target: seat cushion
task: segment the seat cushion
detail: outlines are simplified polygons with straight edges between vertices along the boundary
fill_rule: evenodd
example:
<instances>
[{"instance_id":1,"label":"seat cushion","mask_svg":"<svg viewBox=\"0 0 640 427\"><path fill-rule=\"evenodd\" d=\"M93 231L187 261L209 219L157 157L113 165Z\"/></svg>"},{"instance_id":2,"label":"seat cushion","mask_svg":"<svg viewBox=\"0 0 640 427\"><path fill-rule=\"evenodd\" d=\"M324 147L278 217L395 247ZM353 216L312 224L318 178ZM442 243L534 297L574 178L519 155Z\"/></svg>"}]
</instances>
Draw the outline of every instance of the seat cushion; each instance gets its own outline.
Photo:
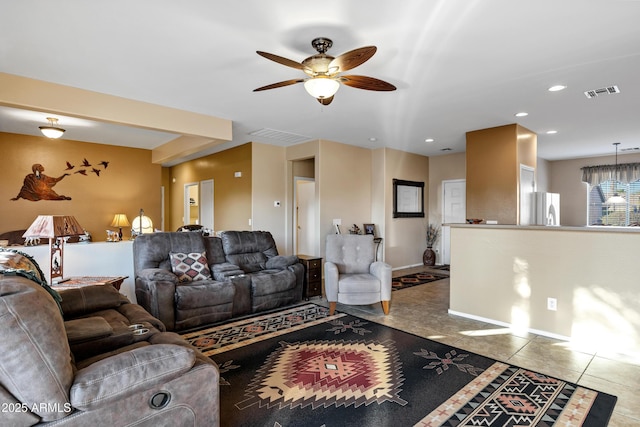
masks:
<instances>
[{"instance_id":1,"label":"seat cushion","mask_svg":"<svg viewBox=\"0 0 640 427\"><path fill-rule=\"evenodd\" d=\"M176 308L180 310L215 306L217 305L231 303L234 297L235 289L232 283L211 281L190 282L192 283L178 285L175 292Z\"/></svg>"},{"instance_id":2,"label":"seat cushion","mask_svg":"<svg viewBox=\"0 0 640 427\"><path fill-rule=\"evenodd\" d=\"M250 274L252 290L252 295L255 297L269 295L287 291L296 288L296 278L294 273L288 270L264 270L261 272Z\"/></svg>"},{"instance_id":3,"label":"seat cushion","mask_svg":"<svg viewBox=\"0 0 640 427\"><path fill-rule=\"evenodd\" d=\"M338 283L338 293L362 293L381 292L381 284L379 279L372 275L367 273L357 273L353 274L341 274Z\"/></svg>"}]
</instances>

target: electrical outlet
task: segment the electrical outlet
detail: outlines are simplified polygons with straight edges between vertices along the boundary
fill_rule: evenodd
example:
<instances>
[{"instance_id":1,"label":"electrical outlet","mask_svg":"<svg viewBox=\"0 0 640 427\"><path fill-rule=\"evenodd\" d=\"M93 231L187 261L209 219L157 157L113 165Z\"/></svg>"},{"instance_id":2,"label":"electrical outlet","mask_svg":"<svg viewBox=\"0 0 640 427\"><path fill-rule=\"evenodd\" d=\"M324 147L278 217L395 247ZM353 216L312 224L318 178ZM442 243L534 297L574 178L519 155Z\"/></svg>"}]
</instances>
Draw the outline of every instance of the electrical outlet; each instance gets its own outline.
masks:
<instances>
[{"instance_id":1,"label":"electrical outlet","mask_svg":"<svg viewBox=\"0 0 640 427\"><path fill-rule=\"evenodd\" d=\"M553 311L557 311L557 299L555 298L548 298L547 301L547 309Z\"/></svg>"}]
</instances>

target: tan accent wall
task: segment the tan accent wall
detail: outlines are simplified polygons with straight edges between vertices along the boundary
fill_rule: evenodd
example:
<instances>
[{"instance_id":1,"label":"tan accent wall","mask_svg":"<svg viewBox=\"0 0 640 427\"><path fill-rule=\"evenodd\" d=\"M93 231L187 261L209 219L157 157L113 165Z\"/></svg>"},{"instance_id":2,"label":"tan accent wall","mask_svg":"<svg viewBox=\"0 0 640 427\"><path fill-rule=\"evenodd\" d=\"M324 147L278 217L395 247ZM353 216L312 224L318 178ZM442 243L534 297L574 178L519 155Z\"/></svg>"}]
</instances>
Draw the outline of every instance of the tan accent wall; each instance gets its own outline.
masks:
<instances>
[{"instance_id":1,"label":"tan accent wall","mask_svg":"<svg viewBox=\"0 0 640 427\"><path fill-rule=\"evenodd\" d=\"M151 151L147 150L69 140L52 140L47 138L6 133L0 133L0 149L3 154L3 164L0 170L0 219L0 232L26 229L38 215L55 214L74 215L81 225L91 234L94 241L106 241L106 229L117 230L109 226L116 213L126 213L130 223L142 207L157 228L161 224L161 167L151 163ZM22 199L11 201L20 192L25 176L32 173L32 165L37 163L43 166L45 175L58 177L67 172L71 173L52 188L57 194L68 196L71 200L47 200L33 201ZM82 168L81 164L85 158L91 163L92 167ZM123 228L124 238L130 238L130 229ZM67 161L76 167L65 172ZM109 161L107 169L97 163L101 161ZM93 167L101 171L99 176L92 172ZM86 170L86 176L79 174L78 170Z\"/></svg>"},{"instance_id":2,"label":"tan accent wall","mask_svg":"<svg viewBox=\"0 0 640 427\"><path fill-rule=\"evenodd\" d=\"M288 254L286 247L287 234L291 234L291 227L286 227L286 212L292 209L287 196L285 151L285 147L264 144L251 142L252 156L255 160L252 164L252 225L251 229L256 230L270 231L274 238L280 254ZM275 206L275 202L279 202L279 206Z\"/></svg>"},{"instance_id":3,"label":"tan accent wall","mask_svg":"<svg viewBox=\"0 0 640 427\"><path fill-rule=\"evenodd\" d=\"M175 231L183 224L184 208L184 184L214 179L214 227L215 231L226 230L250 230L249 220L252 216L252 149L251 142L240 146L171 167L171 181L170 224L167 231ZM233 177L235 172L241 172L242 176L238 178Z\"/></svg>"},{"instance_id":4,"label":"tan accent wall","mask_svg":"<svg viewBox=\"0 0 640 427\"><path fill-rule=\"evenodd\" d=\"M341 219L342 223L341 228L343 233L348 233L348 229L355 223L361 228L363 223L371 223L371 166L372 152L368 149L324 140L320 140L319 145L319 160L317 180L320 200L320 213L319 217L320 231L321 253L325 254L325 245L326 235L334 232L333 219Z\"/></svg>"},{"instance_id":5,"label":"tan accent wall","mask_svg":"<svg viewBox=\"0 0 640 427\"><path fill-rule=\"evenodd\" d=\"M519 183L520 163L535 168L536 164L536 138L534 133L516 124L512 124L493 128L467 132L466 156L467 196L467 217L488 220L496 220L501 224L519 224Z\"/></svg>"},{"instance_id":6,"label":"tan accent wall","mask_svg":"<svg viewBox=\"0 0 640 427\"><path fill-rule=\"evenodd\" d=\"M422 264L422 256L426 246L426 228L430 218L393 218L393 179L425 182L424 195L425 216L429 209L428 203L429 197L429 169L430 159L424 156L386 148L384 152L384 180L385 204L384 208L386 220L384 225L385 233L383 242L385 254L384 260L395 268L399 267ZM380 165L380 159L376 163Z\"/></svg>"}]
</instances>

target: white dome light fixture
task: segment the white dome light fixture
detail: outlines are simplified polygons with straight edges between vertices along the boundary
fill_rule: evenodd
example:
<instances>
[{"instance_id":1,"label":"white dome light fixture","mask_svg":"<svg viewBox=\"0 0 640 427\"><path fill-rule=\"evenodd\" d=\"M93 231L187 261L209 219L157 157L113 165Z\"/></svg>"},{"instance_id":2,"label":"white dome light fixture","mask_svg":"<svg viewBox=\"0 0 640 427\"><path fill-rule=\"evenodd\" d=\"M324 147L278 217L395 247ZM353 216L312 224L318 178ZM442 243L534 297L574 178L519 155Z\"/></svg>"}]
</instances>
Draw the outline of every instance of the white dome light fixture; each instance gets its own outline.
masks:
<instances>
[{"instance_id":1,"label":"white dome light fixture","mask_svg":"<svg viewBox=\"0 0 640 427\"><path fill-rule=\"evenodd\" d=\"M333 97L339 89L340 85L338 81L332 78L325 76L320 75L307 80L304 84L305 90L312 96L317 99L325 99Z\"/></svg>"},{"instance_id":2,"label":"white dome light fixture","mask_svg":"<svg viewBox=\"0 0 640 427\"><path fill-rule=\"evenodd\" d=\"M66 130L57 126L58 122L58 118L48 117L49 125L47 126L40 126L39 128L43 135L49 138L54 139L60 138Z\"/></svg>"}]
</instances>

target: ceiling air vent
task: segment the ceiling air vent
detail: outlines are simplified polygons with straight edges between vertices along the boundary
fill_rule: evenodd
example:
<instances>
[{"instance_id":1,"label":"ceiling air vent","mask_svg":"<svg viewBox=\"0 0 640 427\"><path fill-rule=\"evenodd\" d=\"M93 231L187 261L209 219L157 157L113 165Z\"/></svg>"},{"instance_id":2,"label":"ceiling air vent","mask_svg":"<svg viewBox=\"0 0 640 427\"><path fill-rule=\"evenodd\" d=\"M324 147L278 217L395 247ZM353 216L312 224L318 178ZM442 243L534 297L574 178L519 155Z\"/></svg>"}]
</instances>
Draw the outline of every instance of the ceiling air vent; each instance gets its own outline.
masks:
<instances>
[{"instance_id":1,"label":"ceiling air vent","mask_svg":"<svg viewBox=\"0 0 640 427\"><path fill-rule=\"evenodd\" d=\"M591 90L590 90L584 92L587 98L591 99L602 95L606 95L611 94L620 93L620 91L618 87L614 85L602 88Z\"/></svg>"},{"instance_id":2,"label":"ceiling air vent","mask_svg":"<svg viewBox=\"0 0 640 427\"><path fill-rule=\"evenodd\" d=\"M311 138L306 136L287 132L266 128L258 130L249 133L249 135L266 138L292 144L303 142L310 140Z\"/></svg>"},{"instance_id":3,"label":"ceiling air vent","mask_svg":"<svg viewBox=\"0 0 640 427\"><path fill-rule=\"evenodd\" d=\"M640 147L633 147L631 148L624 148L620 149L621 152L630 151L640 151Z\"/></svg>"}]
</instances>

